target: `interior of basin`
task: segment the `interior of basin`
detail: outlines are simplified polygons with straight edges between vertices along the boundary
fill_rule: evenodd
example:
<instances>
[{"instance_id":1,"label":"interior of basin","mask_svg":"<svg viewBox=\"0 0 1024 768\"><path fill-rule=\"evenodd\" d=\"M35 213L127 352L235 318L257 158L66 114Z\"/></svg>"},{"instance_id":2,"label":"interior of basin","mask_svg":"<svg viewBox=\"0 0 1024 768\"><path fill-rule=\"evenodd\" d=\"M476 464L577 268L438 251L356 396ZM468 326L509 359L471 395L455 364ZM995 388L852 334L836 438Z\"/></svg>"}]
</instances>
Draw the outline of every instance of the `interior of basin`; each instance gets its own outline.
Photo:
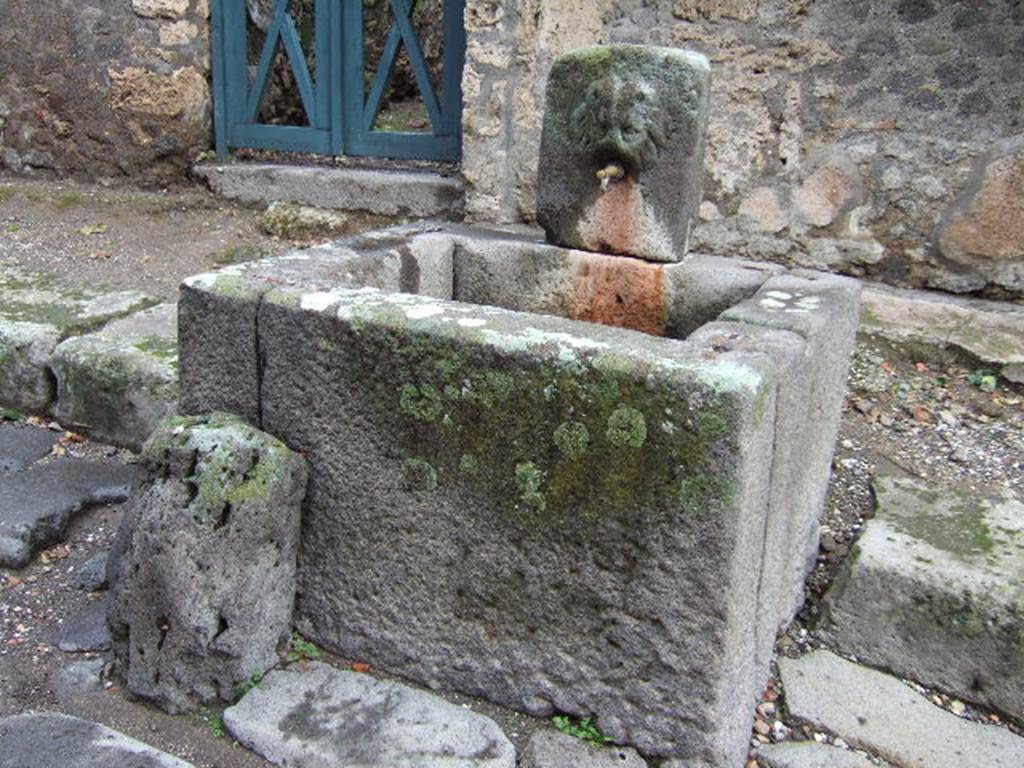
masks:
<instances>
[{"instance_id":1,"label":"interior of basin","mask_svg":"<svg viewBox=\"0 0 1024 768\"><path fill-rule=\"evenodd\" d=\"M448 225L439 229L400 232L386 230L346 246L375 261L378 266L347 281L351 285L374 285L388 291L396 281L400 292L626 328L653 335L682 339L732 306L752 296L768 278L781 271L777 266L694 253L679 263L653 263L636 258L570 249L549 244L537 233L520 227L503 230ZM377 271L388 253L397 254L399 277L388 279Z\"/></svg>"}]
</instances>

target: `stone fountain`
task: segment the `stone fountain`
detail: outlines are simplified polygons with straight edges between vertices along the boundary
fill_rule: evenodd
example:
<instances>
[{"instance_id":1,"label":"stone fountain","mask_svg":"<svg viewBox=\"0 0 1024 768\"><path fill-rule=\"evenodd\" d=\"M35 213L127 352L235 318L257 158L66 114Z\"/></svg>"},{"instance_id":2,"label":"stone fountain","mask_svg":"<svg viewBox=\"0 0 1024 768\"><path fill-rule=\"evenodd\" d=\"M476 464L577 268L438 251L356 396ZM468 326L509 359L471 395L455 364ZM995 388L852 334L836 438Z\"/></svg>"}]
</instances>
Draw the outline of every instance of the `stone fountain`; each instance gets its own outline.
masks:
<instances>
[{"instance_id":1,"label":"stone fountain","mask_svg":"<svg viewBox=\"0 0 1024 768\"><path fill-rule=\"evenodd\" d=\"M241 416L306 457L310 471L295 572L294 623L305 636L328 649L434 688L458 690L536 715L589 715L614 740L679 766L742 766L755 703L765 683L775 638L797 610L814 553L858 312L858 284L832 276L686 251L690 221L699 202L709 90L709 64L698 54L655 48L607 45L573 52L555 63L549 83L541 155L538 216L548 240L525 228L423 223L391 229L189 279L183 284L180 308L182 412L224 411Z\"/></svg>"}]
</instances>

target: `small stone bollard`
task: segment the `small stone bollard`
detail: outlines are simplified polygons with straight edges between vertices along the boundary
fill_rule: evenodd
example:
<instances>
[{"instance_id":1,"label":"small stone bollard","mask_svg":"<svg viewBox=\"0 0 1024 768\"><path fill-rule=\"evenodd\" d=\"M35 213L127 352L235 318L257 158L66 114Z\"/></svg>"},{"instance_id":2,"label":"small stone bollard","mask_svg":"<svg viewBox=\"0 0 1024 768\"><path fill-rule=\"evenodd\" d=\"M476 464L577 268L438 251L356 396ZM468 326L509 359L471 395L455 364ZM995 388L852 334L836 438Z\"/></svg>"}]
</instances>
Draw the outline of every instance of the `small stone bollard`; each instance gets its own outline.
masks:
<instances>
[{"instance_id":1,"label":"small stone bollard","mask_svg":"<svg viewBox=\"0 0 1024 768\"><path fill-rule=\"evenodd\" d=\"M170 419L161 424L142 451L150 476L133 497L119 533L117 549L121 551L109 617L116 665L129 691L171 712L187 711L215 699L234 701L244 683L276 663L276 646L289 634L295 591L295 573L301 509L307 474L305 461L279 441L232 416L216 413L207 416Z\"/></svg>"},{"instance_id":2,"label":"small stone bollard","mask_svg":"<svg viewBox=\"0 0 1024 768\"><path fill-rule=\"evenodd\" d=\"M551 243L592 251L625 254L659 262L680 262L687 253L691 222L700 203L711 69L703 54L678 49L627 45L585 47L564 55L555 61L548 81L538 177L538 219Z\"/></svg>"}]
</instances>

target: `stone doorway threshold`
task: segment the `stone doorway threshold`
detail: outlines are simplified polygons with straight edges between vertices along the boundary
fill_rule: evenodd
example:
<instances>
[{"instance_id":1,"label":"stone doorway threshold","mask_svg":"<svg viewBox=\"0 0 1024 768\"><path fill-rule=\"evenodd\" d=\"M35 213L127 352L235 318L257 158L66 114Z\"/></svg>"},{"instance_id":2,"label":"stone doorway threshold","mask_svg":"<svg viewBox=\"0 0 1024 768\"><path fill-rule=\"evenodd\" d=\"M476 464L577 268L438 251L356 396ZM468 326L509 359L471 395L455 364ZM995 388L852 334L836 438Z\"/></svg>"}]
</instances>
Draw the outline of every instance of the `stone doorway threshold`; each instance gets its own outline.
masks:
<instances>
[{"instance_id":1,"label":"stone doorway threshold","mask_svg":"<svg viewBox=\"0 0 1024 768\"><path fill-rule=\"evenodd\" d=\"M287 202L333 210L360 211L387 216L461 220L463 207L463 182L451 166L428 168L409 167L405 164L379 164L375 167L341 166L322 164L289 164L278 162L248 162L235 160L226 162L206 162L196 165L192 171L218 195L246 203Z\"/></svg>"}]
</instances>

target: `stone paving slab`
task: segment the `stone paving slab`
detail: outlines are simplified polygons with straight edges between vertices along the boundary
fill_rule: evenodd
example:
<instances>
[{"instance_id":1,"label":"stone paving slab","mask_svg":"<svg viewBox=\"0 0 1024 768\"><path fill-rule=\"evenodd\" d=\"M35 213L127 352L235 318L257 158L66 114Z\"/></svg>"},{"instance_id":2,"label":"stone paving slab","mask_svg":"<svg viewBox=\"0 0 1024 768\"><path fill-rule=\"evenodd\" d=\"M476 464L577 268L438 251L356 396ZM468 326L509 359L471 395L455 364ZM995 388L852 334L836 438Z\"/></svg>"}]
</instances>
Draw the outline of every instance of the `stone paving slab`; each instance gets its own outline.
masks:
<instances>
[{"instance_id":1,"label":"stone paving slab","mask_svg":"<svg viewBox=\"0 0 1024 768\"><path fill-rule=\"evenodd\" d=\"M59 435L51 431L30 426L0 423L0 473L20 470L49 454Z\"/></svg>"},{"instance_id":2,"label":"stone paving slab","mask_svg":"<svg viewBox=\"0 0 1024 768\"><path fill-rule=\"evenodd\" d=\"M107 621L109 598L105 597L89 603L81 610L65 619L63 624L55 639L56 644L61 651L71 653L105 651L111 647L111 639Z\"/></svg>"},{"instance_id":3,"label":"stone paving slab","mask_svg":"<svg viewBox=\"0 0 1024 768\"><path fill-rule=\"evenodd\" d=\"M71 516L86 505L119 502L127 498L135 473L135 467L71 459L35 465L23 471L0 476L0 566L18 568L25 566L36 551L62 539Z\"/></svg>"},{"instance_id":4,"label":"stone paving slab","mask_svg":"<svg viewBox=\"0 0 1024 768\"><path fill-rule=\"evenodd\" d=\"M615 768L647 768L647 763L634 749L627 747L599 746L569 735L555 731L542 730L535 733L530 739L525 749L520 762L520 768Z\"/></svg>"},{"instance_id":5,"label":"stone paving slab","mask_svg":"<svg viewBox=\"0 0 1024 768\"><path fill-rule=\"evenodd\" d=\"M26 270L7 262L0 262L0 405L33 412L44 412L50 405L54 395L52 377L48 367L53 350L60 340L95 329L112 319L118 318L156 303L153 299L137 291L114 291L78 285L68 285L51 276Z\"/></svg>"},{"instance_id":6,"label":"stone paving slab","mask_svg":"<svg viewBox=\"0 0 1024 768\"><path fill-rule=\"evenodd\" d=\"M1024 504L1012 498L960 493L901 478L881 477L873 483L878 506L876 517L868 521L851 557L847 560L826 597L830 631L841 650L867 662L978 703L1024 718Z\"/></svg>"},{"instance_id":7,"label":"stone paving slab","mask_svg":"<svg viewBox=\"0 0 1024 768\"><path fill-rule=\"evenodd\" d=\"M77 430L87 431L94 439L137 450L162 420L176 412L178 393L177 303L165 303L109 323L97 332L67 339L55 348L51 363L57 382L57 402L54 414L60 422Z\"/></svg>"},{"instance_id":8,"label":"stone paving slab","mask_svg":"<svg viewBox=\"0 0 1024 768\"><path fill-rule=\"evenodd\" d=\"M759 761L769 768L877 768L877 764L872 762L862 754L841 749L831 745L810 741L806 742L788 742L761 746L758 751Z\"/></svg>"},{"instance_id":9,"label":"stone paving slab","mask_svg":"<svg viewBox=\"0 0 1024 768\"><path fill-rule=\"evenodd\" d=\"M0 768L131 768L195 768L190 764L116 731L86 720L58 714L27 713L0 719Z\"/></svg>"},{"instance_id":10,"label":"stone paving slab","mask_svg":"<svg viewBox=\"0 0 1024 768\"><path fill-rule=\"evenodd\" d=\"M224 724L238 741L276 764L300 768L515 768L515 748L492 720L426 692L354 672L340 671L320 662L305 667L271 672L237 704L224 712Z\"/></svg>"},{"instance_id":11,"label":"stone paving slab","mask_svg":"<svg viewBox=\"0 0 1024 768\"><path fill-rule=\"evenodd\" d=\"M818 651L796 659L780 658L779 665L790 715L837 734L848 743L875 753L904 768L944 768L948 766L983 766L987 768L1020 768L1024 763L1024 739L1003 728L964 720L937 707L898 679L848 661L828 651Z\"/></svg>"}]
</instances>

